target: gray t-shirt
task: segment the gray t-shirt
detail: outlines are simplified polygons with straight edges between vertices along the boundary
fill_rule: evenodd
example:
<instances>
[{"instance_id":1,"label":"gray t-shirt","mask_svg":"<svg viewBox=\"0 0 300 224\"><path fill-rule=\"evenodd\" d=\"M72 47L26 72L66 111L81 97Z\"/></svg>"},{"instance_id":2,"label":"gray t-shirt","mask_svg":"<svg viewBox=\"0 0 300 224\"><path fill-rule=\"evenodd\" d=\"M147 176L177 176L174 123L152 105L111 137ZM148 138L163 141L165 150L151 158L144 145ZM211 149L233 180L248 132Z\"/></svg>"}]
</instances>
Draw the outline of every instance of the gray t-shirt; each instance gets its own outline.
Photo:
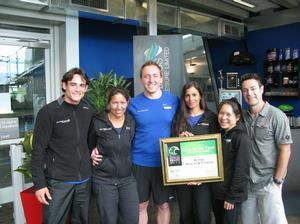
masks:
<instances>
[{"instance_id":1,"label":"gray t-shirt","mask_svg":"<svg viewBox=\"0 0 300 224\"><path fill-rule=\"evenodd\" d=\"M284 144L292 144L291 130L290 129L289 122L287 116L283 112L266 102L261 112L257 114L256 118L252 118L248 110L243 111L246 126L249 137L250 136L252 144L252 159L250 169L250 190L257 190L268 184L272 178L275 173L277 160L279 151L279 145Z\"/></svg>"}]
</instances>

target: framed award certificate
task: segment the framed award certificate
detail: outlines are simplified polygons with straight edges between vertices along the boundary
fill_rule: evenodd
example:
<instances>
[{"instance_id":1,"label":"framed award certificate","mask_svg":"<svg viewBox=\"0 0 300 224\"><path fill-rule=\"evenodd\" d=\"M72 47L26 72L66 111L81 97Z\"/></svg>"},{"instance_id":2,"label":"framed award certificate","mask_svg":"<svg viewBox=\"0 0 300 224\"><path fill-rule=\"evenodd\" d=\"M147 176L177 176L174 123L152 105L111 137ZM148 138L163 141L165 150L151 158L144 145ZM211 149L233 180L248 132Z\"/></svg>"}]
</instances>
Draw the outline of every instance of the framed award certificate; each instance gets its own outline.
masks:
<instances>
[{"instance_id":1,"label":"framed award certificate","mask_svg":"<svg viewBox=\"0 0 300 224\"><path fill-rule=\"evenodd\" d=\"M177 185L186 184L190 182L199 182L203 183L208 182L216 182L224 180L223 167L222 147L220 134L210 134L206 135L200 135L189 137L177 137L160 139L160 144L162 165L163 179L164 185Z\"/></svg>"}]
</instances>

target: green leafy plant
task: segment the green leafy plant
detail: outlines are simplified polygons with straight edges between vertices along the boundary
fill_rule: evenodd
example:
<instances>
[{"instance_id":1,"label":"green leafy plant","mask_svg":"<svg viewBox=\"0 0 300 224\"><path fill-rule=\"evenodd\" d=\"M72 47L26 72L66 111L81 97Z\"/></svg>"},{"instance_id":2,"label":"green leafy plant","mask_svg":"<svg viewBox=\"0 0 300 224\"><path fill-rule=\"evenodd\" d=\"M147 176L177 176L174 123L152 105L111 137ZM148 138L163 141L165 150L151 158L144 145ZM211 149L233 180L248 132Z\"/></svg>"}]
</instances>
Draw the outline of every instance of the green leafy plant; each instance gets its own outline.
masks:
<instances>
[{"instance_id":1,"label":"green leafy plant","mask_svg":"<svg viewBox=\"0 0 300 224\"><path fill-rule=\"evenodd\" d=\"M31 168L30 169L32 154L32 143L33 133L29 132L26 132L24 136L24 139L21 143L23 147L23 150L25 154L25 157L23 161L23 164L16 169L15 171L22 173L24 176L30 179L32 179Z\"/></svg>"},{"instance_id":2,"label":"green leafy plant","mask_svg":"<svg viewBox=\"0 0 300 224\"><path fill-rule=\"evenodd\" d=\"M113 87L122 87L126 89L131 85L131 82L127 82L124 78L123 76L119 76L111 70L108 74L104 74L100 71L99 74L97 78L93 78L90 83L89 88L86 94L85 99L97 113L98 112L102 111L105 107L107 102L107 96L106 94L109 89Z\"/></svg>"}]
</instances>

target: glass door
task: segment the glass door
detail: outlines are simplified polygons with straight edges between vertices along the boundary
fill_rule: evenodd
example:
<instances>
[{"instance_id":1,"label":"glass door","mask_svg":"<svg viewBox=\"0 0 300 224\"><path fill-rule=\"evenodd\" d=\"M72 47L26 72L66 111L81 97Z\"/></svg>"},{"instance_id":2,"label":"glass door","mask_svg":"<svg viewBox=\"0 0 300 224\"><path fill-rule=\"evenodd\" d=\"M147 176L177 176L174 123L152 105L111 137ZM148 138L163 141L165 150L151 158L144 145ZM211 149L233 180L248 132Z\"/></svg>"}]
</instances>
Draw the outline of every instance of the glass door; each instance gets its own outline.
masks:
<instances>
[{"instance_id":1,"label":"glass door","mask_svg":"<svg viewBox=\"0 0 300 224\"><path fill-rule=\"evenodd\" d=\"M207 105L209 109L216 113L217 111L217 104L218 100L216 96L217 90L215 82L213 73L209 66L209 61L208 52L205 46L205 42L202 36L192 35L193 34L183 35L183 40L184 62L186 70L186 79L189 81L196 81L201 87L204 93L205 100Z\"/></svg>"},{"instance_id":2,"label":"glass door","mask_svg":"<svg viewBox=\"0 0 300 224\"><path fill-rule=\"evenodd\" d=\"M24 136L24 133L32 130L37 113L42 106L46 104L46 69L49 62L47 54L49 46L49 42L30 39L0 37L0 204L8 202L12 200L11 173L11 162L9 154L10 144L15 144L20 142Z\"/></svg>"}]
</instances>

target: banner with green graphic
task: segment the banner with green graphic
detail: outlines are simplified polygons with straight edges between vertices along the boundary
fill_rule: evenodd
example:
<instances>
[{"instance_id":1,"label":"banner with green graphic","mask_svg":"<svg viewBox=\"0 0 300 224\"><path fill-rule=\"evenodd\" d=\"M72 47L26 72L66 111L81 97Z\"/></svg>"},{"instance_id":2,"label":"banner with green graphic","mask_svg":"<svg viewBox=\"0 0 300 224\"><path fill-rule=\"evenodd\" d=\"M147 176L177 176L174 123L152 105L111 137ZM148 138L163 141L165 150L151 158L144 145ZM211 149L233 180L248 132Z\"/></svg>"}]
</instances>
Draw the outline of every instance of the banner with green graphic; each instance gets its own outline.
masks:
<instances>
[{"instance_id":1,"label":"banner with green graphic","mask_svg":"<svg viewBox=\"0 0 300 224\"><path fill-rule=\"evenodd\" d=\"M183 66L182 35L159 35L157 36L133 36L134 56L134 95L138 95L139 93L143 92L143 88L140 84L140 69L143 64L147 61L152 60L158 63L162 69L163 75L163 81L162 90L169 91L176 95L180 96L181 89L185 82Z\"/></svg>"}]
</instances>

